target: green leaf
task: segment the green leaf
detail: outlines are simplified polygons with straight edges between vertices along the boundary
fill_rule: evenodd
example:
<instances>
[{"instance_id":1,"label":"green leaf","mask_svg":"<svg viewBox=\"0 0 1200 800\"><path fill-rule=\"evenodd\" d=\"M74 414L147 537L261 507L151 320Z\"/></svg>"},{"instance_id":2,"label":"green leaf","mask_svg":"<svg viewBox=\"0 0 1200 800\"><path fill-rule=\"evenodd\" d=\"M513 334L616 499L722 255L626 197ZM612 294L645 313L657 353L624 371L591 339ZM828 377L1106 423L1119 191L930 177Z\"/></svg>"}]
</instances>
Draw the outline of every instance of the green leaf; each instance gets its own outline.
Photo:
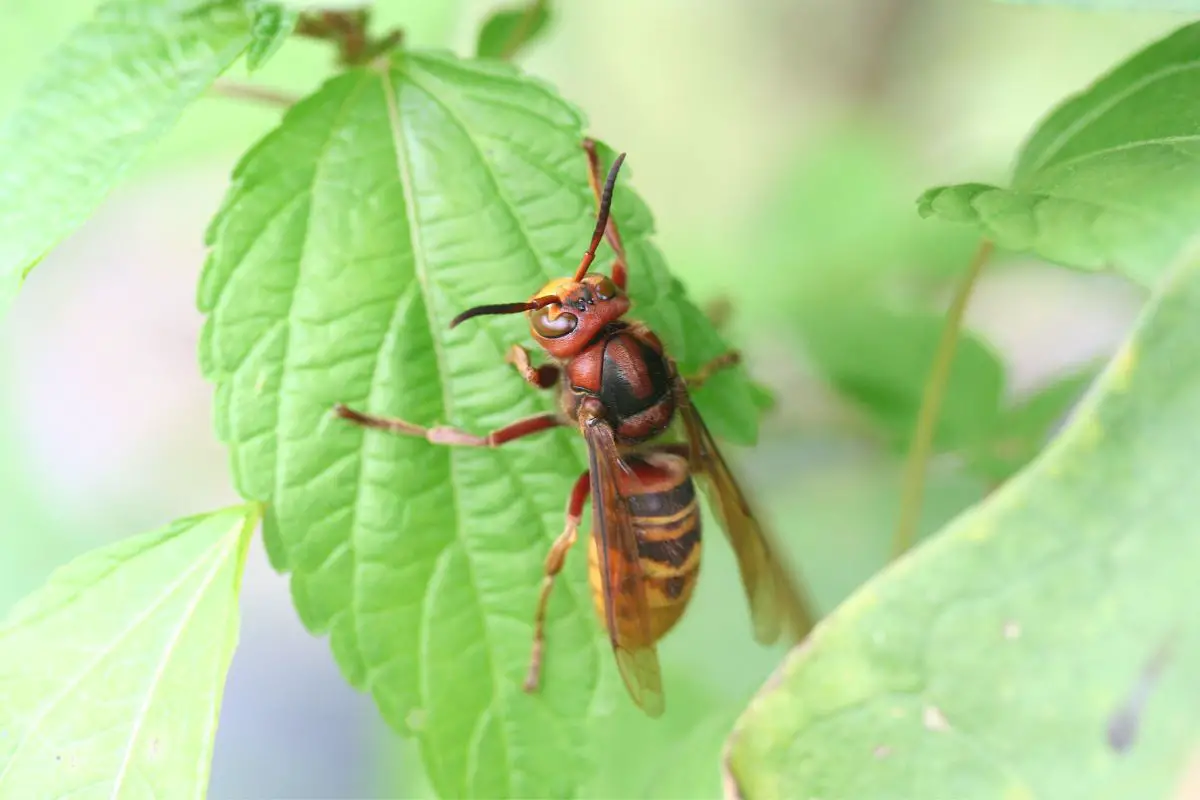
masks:
<instances>
[{"instance_id":1,"label":"green leaf","mask_svg":"<svg viewBox=\"0 0 1200 800\"><path fill-rule=\"evenodd\" d=\"M561 531L566 494L585 464L579 434L563 429L493 450L435 447L421 439L364 431L330 416L335 402L428 425L444 423L482 432L554 406L553 393L531 390L503 360L510 343L530 344L524 316L482 317L449 331L449 319L470 305L528 298L550 279L572 273L594 226L594 200L587 186L580 115L548 89L498 62L461 62L448 56L409 53L397 55L389 68L350 69L289 110L281 124L244 158L210 234L212 251L201 281L198 304L208 316L200 345L204 373L217 384L216 423L220 438L230 444L237 487L244 497L271 501L269 541L273 563L290 571L297 610L312 632L329 632L334 655L352 685L369 690L391 725L417 734L432 784L442 796L567 796L591 772L585 722L594 711L602 675L613 671L611 651L602 641L584 580L584 546L575 547L550 602L544 690L531 696L521 690L530 650L533 614L549 543ZM630 187L634 172L624 170L613 208L628 250L635 314L657 331L688 371L726 347L667 271L649 237L652 219ZM702 410L737 410L742 428L755 425L755 405L742 370L697 393ZM596 264L605 270L611 253L603 250Z\"/></svg>"},{"instance_id":2,"label":"green leaf","mask_svg":"<svg viewBox=\"0 0 1200 800\"><path fill-rule=\"evenodd\" d=\"M113 0L98 7L92 19L74 32L52 56L14 113L0 128L0 309L7 307L26 274L56 243L83 222L129 169L171 127L185 107L198 97L244 50L249 40L249 19L241 3L206 0Z\"/></svg>"},{"instance_id":3,"label":"green leaf","mask_svg":"<svg viewBox=\"0 0 1200 800\"><path fill-rule=\"evenodd\" d=\"M917 201L921 215L974 224L1004 249L1033 251L1051 261L1088 270L1113 269L1146 286L1152 286L1193 233L1200 206L1200 119L1185 100L1200 91L1200 23L1191 24L1146 48L1087 89L1059 105L1030 136L1019 154L1010 189L975 182L930 189Z\"/></svg>"},{"instance_id":4,"label":"green leaf","mask_svg":"<svg viewBox=\"0 0 1200 800\"><path fill-rule=\"evenodd\" d=\"M158 531L132 537L83 556L57 571L43 588L21 601L0 630L0 796L18 798L85 797L203 797L206 791L214 736L226 674L237 639L237 601L246 548L259 514L255 505L181 519Z\"/></svg>"},{"instance_id":5,"label":"green leaf","mask_svg":"<svg viewBox=\"0 0 1200 800\"><path fill-rule=\"evenodd\" d=\"M279 49L292 34L299 20L300 12L276 3L261 3L253 7L253 20L251 30L251 39L246 52L246 59L248 70L254 72L265 64Z\"/></svg>"},{"instance_id":6,"label":"green leaf","mask_svg":"<svg viewBox=\"0 0 1200 800\"><path fill-rule=\"evenodd\" d=\"M347 11L368 8L372 8L377 4L372 0L276 0L280 6L301 11Z\"/></svg>"},{"instance_id":7,"label":"green leaf","mask_svg":"<svg viewBox=\"0 0 1200 800\"><path fill-rule=\"evenodd\" d=\"M1033 458L1047 444L1055 427L1062 423L1070 408L1077 402L1096 376L1096 367L1089 366L1060 377L1012 408L1005 409L983 441L971 444L965 452L970 468L975 472L997 483L1007 480Z\"/></svg>"},{"instance_id":8,"label":"green leaf","mask_svg":"<svg viewBox=\"0 0 1200 800\"><path fill-rule=\"evenodd\" d=\"M1002 3L1020 5L1056 5L1102 11L1118 10L1125 11L1148 11L1152 12L1173 11L1200 11L1200 0L996 0Z\"/></svg>"},{"instance_id":9,"label":"green leaf","mask_svg":"<svg viewBox=\"0 0 1200 800\"><path fill-rule=\"evenodd\" d=\"M549 3L545 0L532 0L524 7L501 10L492 14L481 28L477 42L476 53L478 57L489 58L510 59L540 36L550 19Z\"/></svg>"},{"instance_id":10,"label":"green leaf","mask_svg":"<svg viewBox=\"0 0 1200 800\"><path fill-rule=\"evenodd\" d=\"M807 352L819 372L837 392L867 414L894 447L905 451L912 436L927 381L945 323L944 318L933 314L895 311L874 305L828 301L820 308L808 308L796 318ZM978 439L996 424L1004 386L1004 368L994 351L970 331L961 332L935 436L935 445L941 450L951 450Z\"/></svg>"},{"instance_id":11,"label":"green leaf","mask_svg":"<svg viewBox=\"0 0 1200 800\"><path fill-rule=\"evenodd\" d=\"M911 154L896 146L893 130L859 124L841 124L821 133L814 145L803 147L797 160L780 168L776 182L741 249L718 262L722 276L735 267L739 281L724 280L736 309L754 308L754 323L790 326L799 314L814 306L819 311L826 303L878 305L886 298L917 295L921 286L932 286L940 295L947 279L956 279L978 245L977 236L963 227L929 225L913 215L908 205L924 171Z\"/></svg>"},{"instance_id":12,"label":"green leaf","mask_svg":"<svg viewBox=\"0 0 1200 800\"><path fill-rule=\"evenodd\" d=\"M856 592L797 649L743 715L732 736L729 769L745 797L853 797L857 800L904 797L1167 797L1174 787L1199 735L1200 623L1189 602L1200 557L1200 525L1195 510L1200 474L1195 468L1200 381L1195 354L1200 334L1200 259L1191 259L1174 277L1055 441L1030 467Z\"/></svg>"}]
</instances>

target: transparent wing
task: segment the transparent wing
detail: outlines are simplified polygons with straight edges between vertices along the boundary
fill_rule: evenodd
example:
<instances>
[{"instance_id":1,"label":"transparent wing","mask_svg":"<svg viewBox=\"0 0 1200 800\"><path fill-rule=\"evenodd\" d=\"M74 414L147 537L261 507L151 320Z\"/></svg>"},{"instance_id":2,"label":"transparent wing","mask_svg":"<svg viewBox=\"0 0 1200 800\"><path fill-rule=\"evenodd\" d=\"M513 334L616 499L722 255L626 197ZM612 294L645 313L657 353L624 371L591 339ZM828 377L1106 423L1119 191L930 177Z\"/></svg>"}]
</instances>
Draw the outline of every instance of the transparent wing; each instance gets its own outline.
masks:
<instances>
[{"instance_id":1,"label":"transparent wing","mask_svg":"<svg viewBox=\"0 0 1200 800\"><path fill-rule=\"evenodd\" d=\"M651 632L649 611L639 558L636 534L626 501L619 495L616 470L620 469L620 458L611 428L601 422L583 426L588 447L594 521L593 534L596 540L604 596L606 624L620 673L634 701L650 716L661 716L664 706L660 668Z\"/></svg>"},{"instance_id":2,"label":"transparent wing","mask_svg":"<svg viewBox=\"0 0 1200 800\"><path fill-rule=\"evenodd\" d=\"M742 581L748 597L756 640L769 645L778 639L785 626L797 642L806 635L816 621L810 601L787 568L779 550L754 514L750 504L720 452L700 414L691 402L685 384L680 379L677 383L678 410L684 422L688 439L689 459L694 473L703 476L707 492L736 555Z\"/></svg>"}]
</instances>

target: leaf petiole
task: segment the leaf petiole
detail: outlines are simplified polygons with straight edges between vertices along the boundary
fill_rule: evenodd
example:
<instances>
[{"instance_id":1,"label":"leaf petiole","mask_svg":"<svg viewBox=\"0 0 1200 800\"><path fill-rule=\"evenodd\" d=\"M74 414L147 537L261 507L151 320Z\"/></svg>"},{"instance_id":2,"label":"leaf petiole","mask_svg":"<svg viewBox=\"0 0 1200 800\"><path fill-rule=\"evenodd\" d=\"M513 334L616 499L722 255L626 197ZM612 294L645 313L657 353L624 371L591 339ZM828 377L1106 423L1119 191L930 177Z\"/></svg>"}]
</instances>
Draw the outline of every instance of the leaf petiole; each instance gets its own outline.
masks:
<instances>
[{"instance_id":1,"label":"leaf petiole","mask_svg":"<svg viewBox=\"0 0 1200 800\"><path fill-rule=\"evenodd\" d=\"M892 560L904 554L915 542L923 496L926 468L931 456L939 416L949 378L966 308L983 267L995 245L985 238L980 244L947 310L945 325L937 346L931 372L925 384L911 447L904 468L899 514L893 542Z\"/></svg>"}]
</instances>

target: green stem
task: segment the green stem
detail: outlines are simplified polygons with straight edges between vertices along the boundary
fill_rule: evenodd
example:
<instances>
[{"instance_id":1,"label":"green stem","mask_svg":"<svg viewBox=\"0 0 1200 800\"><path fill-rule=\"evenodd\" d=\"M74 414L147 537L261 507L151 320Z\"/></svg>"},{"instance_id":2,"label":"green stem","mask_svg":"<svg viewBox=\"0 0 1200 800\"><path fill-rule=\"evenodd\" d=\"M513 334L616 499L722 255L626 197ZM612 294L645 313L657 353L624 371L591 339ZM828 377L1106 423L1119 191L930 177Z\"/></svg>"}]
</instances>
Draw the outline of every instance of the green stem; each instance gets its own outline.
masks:
<instances>
[{"instance_id":1,"label":"green stem","mask_svg":"<svg viewBox=\"0 0 1200 800\"><path fill-rule=\"evenodd\" d=\"M259 85L242 83L225 79L219 79L209 88L212 94L228 98L245 100L262 104L286 108L291 106L300 98L280 91Z\"/></svg>"},{"instance_id":2,"label":"green stem","mask_svg":"<svg viewBox=\"0 0 1200 800\"><path fill-rule=\"evenodd\" d=\"M902 556L915 543L923 498L926 469L932 454L936 429L965 312L975 285L985 263L994 248L989 240L982 240L969 267L948 308L944 327L938 344L930 374L925 385L912 442L904 470L899 515L893 542L892 559Z\"/></svg>"}]
</instances>

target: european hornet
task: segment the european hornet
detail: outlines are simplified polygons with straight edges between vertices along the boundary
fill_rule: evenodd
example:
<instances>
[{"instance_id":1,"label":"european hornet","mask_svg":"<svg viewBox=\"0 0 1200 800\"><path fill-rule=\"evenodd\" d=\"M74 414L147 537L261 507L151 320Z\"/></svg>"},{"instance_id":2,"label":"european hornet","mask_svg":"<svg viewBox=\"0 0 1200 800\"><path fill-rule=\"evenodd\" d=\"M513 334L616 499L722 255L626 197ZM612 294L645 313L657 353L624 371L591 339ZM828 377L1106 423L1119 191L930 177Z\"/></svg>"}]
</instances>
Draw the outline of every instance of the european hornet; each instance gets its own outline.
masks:
<instances>
[{"instance_id":1,"label":"european hornet","mask_svg":"<svg viewBox=\"0 0 1200 800\"><path fill-rule=\"evenodd\" d=\"M495 447L559 426L577 426L587 444L588 468L577 480L567 502L565 527L548 552L540 597L535 611L532 656L524 689L534 691L538 686L544 646L544 624L548 598L570 547L575 543L585 501L592 495L593 521L589 552L589 577L597 613L609 636L622 677L634 701L650 716L659 716L665 707L656 644L679 621L691 597L701 561L701 520L692 475L700 475L735 551L758 642L771 645L786 627L799 640L814 623L806 597L792 581L688 394L715 372L738 362L737 352L729 352L704 365L694 376L682 377L657 336L642 323L623 319L632 304L626 292L627 263L615 220L608 219L613 189L625 153L616 158L601 189L599 157L593 140L583 142L589 164L589 182L598 202L598 218L591 241L573 277L552 280L528 301L478 306L459 313L450 326L481 315L527 312L533 339L554 361L535 367L523 346L513 345L507 357L529 384L541 389L560 388L560 410L519 420L483 436L444 426L428 429L403 420L374 416L337 404L335 414L350 422L402 435L419 436L439 445ZM588 272L602 237L607 239L615 254L610 276ZM659 442L677 416L682 419L686 443Z\"/></svg>"}]
</instances>

